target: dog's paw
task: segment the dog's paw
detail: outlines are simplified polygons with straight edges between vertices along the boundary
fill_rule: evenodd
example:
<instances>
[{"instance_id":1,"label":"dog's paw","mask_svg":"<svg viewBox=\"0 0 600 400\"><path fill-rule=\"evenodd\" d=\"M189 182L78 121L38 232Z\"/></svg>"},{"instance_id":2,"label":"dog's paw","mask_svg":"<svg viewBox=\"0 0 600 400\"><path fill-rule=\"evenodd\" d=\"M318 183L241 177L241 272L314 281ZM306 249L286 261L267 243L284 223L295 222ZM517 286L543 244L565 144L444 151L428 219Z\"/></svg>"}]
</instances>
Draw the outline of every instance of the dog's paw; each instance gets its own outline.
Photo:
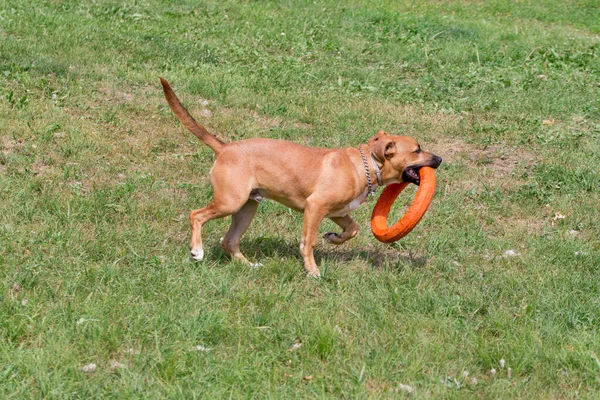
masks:
<instances>
[{"instance_id":1,"label":"dog's paw","mask_svg":"<svg viewBox=\"0 0 600 400\"><path fill-rule=\"evenodd\" d=\"M341 240L341 235L333 232L328 232L324 234L323 237L328 243L333 244L339 244Z\"/></svg>"},{"instance_id":2,"label":"dog's paw","mask_svg":"<svg viewBox=\"0 0 600 400\"><path fill-rule=\"evenodd\" d=\"M308 277L317 279L321 277L320 271L318 269L314 271L307 271L307 273Z\"/></svg>"},{"instance_id":3,"label":"dog's paw","mask_svg":"<svg viewBox=\"0 0 600 400\"><path fill-rule=\"evenodd\" d=\"M197 249L192 249L190 252L191 256L194 260L201 261L203 260L204 256L204 251L201 249L195 250Z\"/></svg>"}]
</instances>

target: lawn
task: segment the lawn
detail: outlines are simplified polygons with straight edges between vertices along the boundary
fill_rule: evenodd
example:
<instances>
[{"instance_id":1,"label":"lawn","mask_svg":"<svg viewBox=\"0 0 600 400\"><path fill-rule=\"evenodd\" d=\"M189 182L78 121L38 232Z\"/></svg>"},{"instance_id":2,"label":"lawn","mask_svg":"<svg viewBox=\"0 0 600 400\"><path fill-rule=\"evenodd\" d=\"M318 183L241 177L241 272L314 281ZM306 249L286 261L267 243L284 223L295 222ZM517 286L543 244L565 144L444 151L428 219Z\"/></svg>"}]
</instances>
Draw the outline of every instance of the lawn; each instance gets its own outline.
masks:
<instances>
[{"instance_id":1,"label":"lawn","mask_svg":"<svg viewBox=\"0 0 600 400\"><path fill-rule=\"evenodd\" d=\"M0 10L0 398L274 398L596 398L600 392L600 5L597 0L505 1L192 1L60 1L2 0ZM303 216L273 202L262 202L241 248L261 268L231 262L218 245L230 221L212 221L204 228L205 261L190 261L188 211L203 206L212 198L208 175L214 155L175 119L161 94L159 76L165 77L198 120L225 141L256 137L278 138L321 147L357 147L380 130L417 137L423 147L443 157L435 200L423 220L409 236L389 246L375 241L369 228L373 199L352 214L362 229L356 238L337 248L320 239L315 253L323 278L306 278L298 250ZM391 218L398 218L414 193L414 187L399 202ZM338 229L328 220L319 232Z\"/></svg>"}]
</instances>

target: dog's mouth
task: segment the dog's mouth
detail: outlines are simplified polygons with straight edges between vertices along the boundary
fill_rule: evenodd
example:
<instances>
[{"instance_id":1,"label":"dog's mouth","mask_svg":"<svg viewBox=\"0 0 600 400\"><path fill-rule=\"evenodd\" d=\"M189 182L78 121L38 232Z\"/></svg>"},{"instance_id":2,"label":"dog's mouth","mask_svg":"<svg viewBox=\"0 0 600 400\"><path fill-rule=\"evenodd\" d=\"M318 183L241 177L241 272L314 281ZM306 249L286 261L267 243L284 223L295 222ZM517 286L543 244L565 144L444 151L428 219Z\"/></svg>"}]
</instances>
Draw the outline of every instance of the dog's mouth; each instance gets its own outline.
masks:
<instances>
[{"instance_id":1,"label":"dog's mouth","mask_svg":"<svg viewBox=\"0 0 600 400\"><path fill-rule=\"evenodd\" d=\"M402 179L404 182L408 182L418 185L416 186L420 185L420 180L419 171L421 167L422 166L418 166L414 167L409 167L404 170L402 174Z\"/></svg>"}]
</instances>

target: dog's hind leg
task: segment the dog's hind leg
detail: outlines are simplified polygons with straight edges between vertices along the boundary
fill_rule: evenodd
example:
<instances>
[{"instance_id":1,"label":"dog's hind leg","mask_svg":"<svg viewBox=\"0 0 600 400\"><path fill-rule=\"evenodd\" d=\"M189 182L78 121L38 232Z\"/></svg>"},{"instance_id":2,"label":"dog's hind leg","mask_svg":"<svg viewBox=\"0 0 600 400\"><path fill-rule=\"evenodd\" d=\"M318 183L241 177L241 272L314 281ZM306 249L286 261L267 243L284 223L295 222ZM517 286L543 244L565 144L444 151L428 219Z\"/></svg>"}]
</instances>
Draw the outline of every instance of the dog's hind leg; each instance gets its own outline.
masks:
<instances>
[{"instance_id":1,"label":"dog's hind leg","mask_svg":"<svg viewBox=\"0 0 600 400\"><path fill-rule=\"evenodd\" d=\"M259 203L252 199L247 201L241 209L232 215L232 223L227 233L221 243L221 247L233 258L251 265L241 252L239 246L240 238L247 230L256 212Z\"/></svg>"},{"instance_id":2,"label":"dog's hind leg","mask_svg":"<svg viewBox=\"0 0 600 400\"><path fill-rule=\"evenodd\" d=\"M219 193L215 191L215 196L209 205L201 209L191 211L190 216L190 221L192 233L191 240L190 251L193 258L199 261L203 259L204 255L201 234L202 226L207 222L213 219L225 217L233 214L237 212L243 207L244 203L243 196L228 196L228 201L224 201L223 197L218 195Z\"/></svg>"},{"instance_id":3,"label":"dog's hind leg","mask_svg":"<svg viewBox=\"0 0 600 400\"><path fill-rule=\"evenodd\" d=\"M190 223L192 232L190 248L191 256L196 260L201 261L204 256L201 233L202 227L205 223L213 219L220 218L230 215L235 211L221 208L218 203L213 200L209 205L200 209L190 211Z\"/></svg>"},{"instance_id":4,"label":"dog's hind leg","mask_svg":"<svg viewBox=\"0 0 600 400\"><path fill-rule=\"evenodd\" d=\"M232 168L226 154L222 154L215 162L210 173L210 179L213 190L213 198L209 205L201 209L193 210L190 214L190 221L192 230L191 243L191 253L193 258L197 260L202 260L204 255L202 244L201 232L203 224L213 219L225 217L236 213L242 209L248 200L251 189L248 177L242 175L237 169Z\"/></svg>"},{"instance_id":5,"label":"dog's hind leg","mask_svg":"<svg viewBox=\"0 0 600 400\"><path fill-rule=\"evenodd\" d=\"M352 219L349 215L342 217L331 217L330 219L344 230L341 234L330 232L325 233L323 237L331 244L340 245L356 236L358 232L358 226Z\"/></svg>"}]
</instances>

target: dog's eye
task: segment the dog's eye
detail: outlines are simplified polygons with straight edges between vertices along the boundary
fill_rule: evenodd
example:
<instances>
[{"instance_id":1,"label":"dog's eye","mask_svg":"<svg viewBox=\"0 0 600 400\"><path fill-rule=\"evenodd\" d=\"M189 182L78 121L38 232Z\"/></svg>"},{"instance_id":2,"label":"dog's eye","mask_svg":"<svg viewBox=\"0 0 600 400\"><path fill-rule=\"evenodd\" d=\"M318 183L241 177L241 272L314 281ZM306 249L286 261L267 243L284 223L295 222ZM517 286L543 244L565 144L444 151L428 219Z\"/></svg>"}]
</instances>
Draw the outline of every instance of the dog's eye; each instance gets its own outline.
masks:
<instances>
[{"instance_id":1,"label":"dog's eye","mask_svg":"<svg viewBox=\"0 0 600 400\"><path fill-rule=\"evenodd\" d=\"M419 146L413 153L417 154L421 153L421 149Z\"/></svg>"}]
</instances>

